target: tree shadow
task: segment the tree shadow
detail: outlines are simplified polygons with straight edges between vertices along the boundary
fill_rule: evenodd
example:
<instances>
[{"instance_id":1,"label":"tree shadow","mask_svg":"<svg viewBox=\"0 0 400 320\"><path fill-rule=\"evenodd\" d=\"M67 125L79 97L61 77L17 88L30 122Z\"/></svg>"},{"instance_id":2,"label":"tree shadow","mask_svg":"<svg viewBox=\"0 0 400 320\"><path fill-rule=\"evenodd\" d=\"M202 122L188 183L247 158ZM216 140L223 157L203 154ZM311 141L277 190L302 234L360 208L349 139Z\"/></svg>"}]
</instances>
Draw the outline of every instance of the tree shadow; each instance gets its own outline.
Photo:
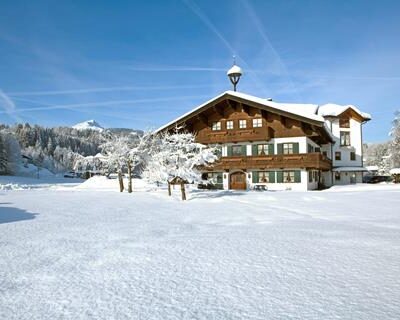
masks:
<instances>
[{"instance_id":1,"label":"tree shadow","mask_svg":"<svg viewBox=\"0 0 400 320\"><path fill-rule=\"evenodd\" d=\"M191 199L212 198L216 198L234 196L239 196L244 195L248 193L247 191L243 191L221 190L191 190L190 195L191 193Z\"/></svg>"},{"instance_id":2,"label":"tree shadow","mask_svg":"<svg viewBox=\"0 0 400 320\"><path fill-rule=\"evenodd\" d=\"M30 220L35 218L38 214L29 212L22 209L11 207L4 207L0 206L0 224L26 220ZM0 205L6 204L10 204L8 203L0 203Z\"/></svg>"}]
</instances>

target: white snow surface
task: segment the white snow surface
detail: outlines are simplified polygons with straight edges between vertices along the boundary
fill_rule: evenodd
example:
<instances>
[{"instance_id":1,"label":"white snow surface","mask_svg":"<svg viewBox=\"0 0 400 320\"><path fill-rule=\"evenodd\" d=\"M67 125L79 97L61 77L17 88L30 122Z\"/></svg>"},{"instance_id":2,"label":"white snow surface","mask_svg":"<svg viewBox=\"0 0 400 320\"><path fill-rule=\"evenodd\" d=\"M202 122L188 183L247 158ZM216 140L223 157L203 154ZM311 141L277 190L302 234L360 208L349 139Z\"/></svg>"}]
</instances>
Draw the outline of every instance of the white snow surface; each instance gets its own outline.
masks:
<instances>
[{"instance_id":1,"label":"white snow surface","mask_svg":"<svg viewBox=\"0 0 400 320\"><path fill-rule=\"evenodd\" d=\"M392 174L400 174L400 168L394 168L390 170L389 173Z\"/></svg>"},{"instance_id":2,"label":"white snow surface","mask_svg":"<svg viewBox=\"0 0 400 320\"><path fill-rule=\"evenodd\" d=\"M94 120L86 120L88 121L81 122L71 127L78 130L93 130L101 132L105 129L99 124L99 123Z\"/></svg>"},{"instance_id":3,"label":"white snow surface","mask_svg":"<svg viewBox=\"0 0 400 320\"><path fill-rule=\"evenodd\" d=\"M133 194L117 192L119 181L96 177L77 187L58 187L29 190L0 192L0 319L373 319L400 319L400 280L398 276L400 261L400 185L358 185L338 187L321 192L277 192L189 191L187 202L179 201L179 188L173 189L173 197L168 197L165 190L148 191L144 182L135 181ZM114 185L116 189L98 191L106 184Z\"/></svg>"}]
</instances>

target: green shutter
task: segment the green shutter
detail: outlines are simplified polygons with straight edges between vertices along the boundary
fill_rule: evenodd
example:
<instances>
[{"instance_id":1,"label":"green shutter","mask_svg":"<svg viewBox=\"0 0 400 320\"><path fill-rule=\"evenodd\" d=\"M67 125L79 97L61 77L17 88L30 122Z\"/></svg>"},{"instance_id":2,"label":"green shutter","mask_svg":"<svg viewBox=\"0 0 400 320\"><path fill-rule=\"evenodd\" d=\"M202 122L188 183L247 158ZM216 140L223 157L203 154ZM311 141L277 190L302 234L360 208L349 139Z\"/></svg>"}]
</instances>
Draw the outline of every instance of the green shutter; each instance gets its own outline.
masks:
<instances>
[{"instance_id":1,"label":"green shutter","mask_svg":"<svg viewBox=\"0 0 400 320\"><path fill-rule=\"evenodd\" d=\"M299 143L293 143L293 152L294 154L298 154L299 152Z\"/></svg>"},{"instance_id":2,"label":"green shutter","mask_svg":"<svg viewBox=\"0 0 400 320\"><path fill-rule=\"evenodd\" d=\"M254 144L252 146L252 155L254 156L258 155L258 146Z\"/></svg>"},{"instance_id":3,"label":"green shutter","mask_svg":"<svg viewBox=\"0 0 400 320\"><path fill-rule=\"evenodd\" d=\"M259 172L257 171L253 171L252 174L252 182L254 183L258 183L259 179Z\"/></svg>"},{"instance_id":4,"label":"green shutter","mask_svg":"<svg viewBox=\"0 0 400 320\"><path fill-rule=\"evenodd\" d=\"M246 156L247 155L246 146L247 145L242 145L241 147L241 151L242 155Z\"/></svg>"},{"instance_id":5,"label":"green shutter","mask_svg":"<svg viewBox=\"0 0 400 320\"><path fill-rule=\"evenodd\" d=\"M277 143L277 154L283 154L283 143L279 143L278 145Z\"/></svg>"},{"instance_id":6,"label":"green shutter","mask_svg":"<svg viewBox=\"0 0 400 320\"><path fill-rule=\"evenodd\" d=\"M278 171L276 172L277 176L277 183L283 183L283 173L282 171Z\"/></svg>"},{"instance_id":7,"label":"green shutter","mask_svg":"<svg viewBox=\"0 0 400 320\"><path fill-rule=\"evenodd\" d=\"M270 171L269 174L269 183L275 183L275 171Z\"/></svg>"},{"instance_id":8,"label":"green shutter","mask_svg":"<svg viewBox=\"0 0 400 320\"><path fill-rule=\"evenodd\" d=\"M232 156L232 146L227 146L227 155L228 157Z\"/></svg>"},{"instance_id":9,"label":"green shutter","mask_svg":"<svg viewBox=\"0 0 400 320\"><path fill-rule=\"evenodd\" d=\"M268 153L269 155L273 155L274 153L274 144L269 144L268 147Z\"/></svg>"},{"instance_id":10,"label":"green shutter","mask_svg":"<svg viewBox=\"0 0 400 320\"><path fill-rule=\"evenodd\" d=\"M298 171L294 171L294 182L296 183L300 183L301 181L301 171L297 170Z\"/></svg>"}]
</instances>

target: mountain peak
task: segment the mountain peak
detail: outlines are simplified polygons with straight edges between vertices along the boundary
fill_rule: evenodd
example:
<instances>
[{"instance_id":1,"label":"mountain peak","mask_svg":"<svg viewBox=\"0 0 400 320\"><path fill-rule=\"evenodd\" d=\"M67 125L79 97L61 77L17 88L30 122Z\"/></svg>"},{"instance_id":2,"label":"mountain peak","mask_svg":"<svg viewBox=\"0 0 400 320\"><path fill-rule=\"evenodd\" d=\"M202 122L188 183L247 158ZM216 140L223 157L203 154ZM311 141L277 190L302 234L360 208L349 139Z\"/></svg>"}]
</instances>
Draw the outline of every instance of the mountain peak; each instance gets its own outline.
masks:
<instances>
[{"instance_id":1,"label":"mountain peak","mask_svg":"<svg viewBox=\"0 0 400 320\"><path fill-rule=\"evenodd\" d=\"M96 121L92 119L74 125L74 126L71 127L78 130L93 130L101 132L105 129Z\"/></svg>"}]
</instances>

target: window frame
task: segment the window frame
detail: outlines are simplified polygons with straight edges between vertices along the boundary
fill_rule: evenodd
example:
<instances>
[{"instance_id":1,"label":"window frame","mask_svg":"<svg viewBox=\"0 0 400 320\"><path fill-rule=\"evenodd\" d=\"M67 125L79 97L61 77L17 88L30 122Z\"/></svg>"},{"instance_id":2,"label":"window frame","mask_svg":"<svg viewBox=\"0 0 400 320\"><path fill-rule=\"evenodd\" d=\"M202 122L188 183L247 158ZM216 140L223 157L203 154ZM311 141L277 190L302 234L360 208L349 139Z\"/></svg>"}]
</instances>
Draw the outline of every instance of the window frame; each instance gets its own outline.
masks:
<instances>
[{"instance_id":1,"label":"window frame","mask_svg":"<svg viewBox=\"0 0 400 320\"><path fill-rule=\"evenodd\" d=\"M294 154L294 143L283 143L282 146L282 153L287 155L291 154ZM291 149L291 152L286 152L289 151L290 151Z\"/></svg>"},{"instance_id":2,"label":"window frame","mask_svg":"<svg viewBox=\"0 0 400 320\"><path fill-rule=\"evenodd\" d=\"M351 142L350 133L349 131L340 131L340 146L351 146Z\"/></svg>"},{"instance_id":3,"label":"window frame","mask_svg":"<svg viewBox=\"0 0 400 320\"><path fill-rule=\"evenodd\" d=\"M233 130L234 128L234 121L232 120L227 120L226 123L226 129L229 130ZM231 128L230 126L231 124Z\"/></svg>"},{"instance_id":4,"label":"window frame","mask_svg":"<svg viewBox=\"0 0 400 320\"><path fill-rule=\"evenodd\" d=\"M239 129L246 129L247 127L247 120L243 119L240 119L239 122ZM243 125L244 123L244 127Z\"/></svg>"},{"instance_id":5,"label":"window frame","mask_svg":"<svg viewBox=\"0 0 400 320\"><path fill-rule=\"evenodd\" d=\"M335 161L341 161L341 151L335 151Z\"/></svg>"},{"instance_id":6,"label":"window frame","mask_svg":"<svg viewBox=\"0 0 400 320\"><path fill-rule=\"evenodd\" d=\"M355 151L351 151L350 154L350 161L356 161L356 152Z\"/></svg>"},{"instance_id":7,"label":"window frame","mask_svg":"<svg viewBox=\"0 0 400 320\"><path fill-rule=\"evenodd\" d=\"M262 118L253 118L252 120L252 124L253 128L261 128L263 124L262 123Z\"/></svg>"},{"instance_id":8,"label":"window frame","mask_svg":"<svg viewBox=\"0 0 400 320\"><path fill-rule=\"evenodd\" d=\"M215 121L211 123L211 130L214 131L220 131L222 129L221 125L221 121Z\"/></svg>"}]
</instances>

